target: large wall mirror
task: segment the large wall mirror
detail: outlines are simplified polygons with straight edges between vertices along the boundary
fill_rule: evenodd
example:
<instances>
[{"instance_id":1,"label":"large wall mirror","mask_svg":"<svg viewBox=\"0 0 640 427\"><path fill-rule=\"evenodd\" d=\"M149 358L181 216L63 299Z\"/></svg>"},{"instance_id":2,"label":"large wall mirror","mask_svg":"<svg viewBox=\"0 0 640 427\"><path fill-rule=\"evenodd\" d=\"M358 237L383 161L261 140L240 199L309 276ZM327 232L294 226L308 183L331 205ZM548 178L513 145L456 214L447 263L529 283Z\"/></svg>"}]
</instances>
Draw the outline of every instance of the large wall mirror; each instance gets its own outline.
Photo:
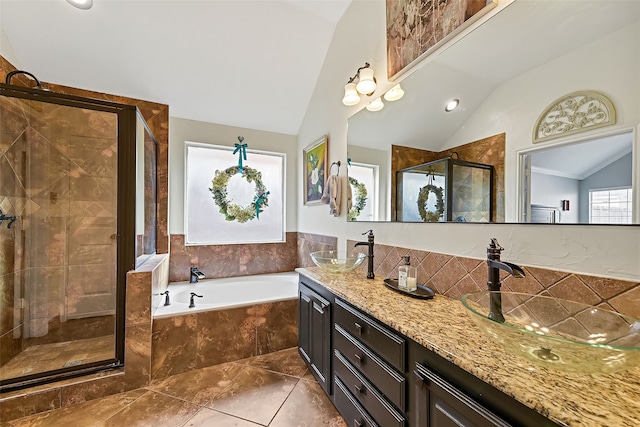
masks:
<instances>
[{"instance_id":1,"label":"large wall mirror","mask_svg":"<svg viewBox=\"0 0 640 427\"><path fill-rule=\"evenodd\" d=\"M457 42L431 55L401 82L405 95L399 101L387 102L382 110L374 112L362 109L348 120L348 156L354 164L374 171L371 188L366 188L367 200L357 200L362 193L362 175L350 176L354 205L359 202L361 214L350 212L349 221L421 221L418 212L430 221L442 211L439 221L579 223L639 223L640 161L638 129L640 115L640 1L573 1L540 2L516 0ZM617 114L617 124L533 143L533 129L540 115L554 100L577 91L597 91L612 100ZM442 174L431 163L442 158L493 166L493 176L488 184L488 174L472 168L450 177L448 186L437 184ZM455 110L446 113L445 104L454 97L461 102ZM604 209L601 200L617 200ZM418 213L406 214L409 208Z\"/></svg>"}]
</instances>

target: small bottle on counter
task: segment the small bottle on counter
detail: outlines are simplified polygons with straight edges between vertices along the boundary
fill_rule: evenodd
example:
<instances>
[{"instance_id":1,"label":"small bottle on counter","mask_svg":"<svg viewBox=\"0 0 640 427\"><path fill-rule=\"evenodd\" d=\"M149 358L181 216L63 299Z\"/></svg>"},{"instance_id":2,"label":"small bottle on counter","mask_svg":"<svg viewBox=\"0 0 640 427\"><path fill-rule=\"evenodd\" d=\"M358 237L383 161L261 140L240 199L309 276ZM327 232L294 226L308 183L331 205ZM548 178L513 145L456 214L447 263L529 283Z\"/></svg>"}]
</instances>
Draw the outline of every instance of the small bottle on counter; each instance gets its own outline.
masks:
<instances>
[{"instance_id":1,"label":"small bottle on counter","mask_svg":"<svg viewBox=\"0 0 640 427\"><path fill-rule=\"evenodd\" d=\"M416 267L410 267L410 256L402 256L403 264L398 269L398 287L403 290L411 292L415 291L417 288L417 271Z\"/></svg>"}]
</instances>

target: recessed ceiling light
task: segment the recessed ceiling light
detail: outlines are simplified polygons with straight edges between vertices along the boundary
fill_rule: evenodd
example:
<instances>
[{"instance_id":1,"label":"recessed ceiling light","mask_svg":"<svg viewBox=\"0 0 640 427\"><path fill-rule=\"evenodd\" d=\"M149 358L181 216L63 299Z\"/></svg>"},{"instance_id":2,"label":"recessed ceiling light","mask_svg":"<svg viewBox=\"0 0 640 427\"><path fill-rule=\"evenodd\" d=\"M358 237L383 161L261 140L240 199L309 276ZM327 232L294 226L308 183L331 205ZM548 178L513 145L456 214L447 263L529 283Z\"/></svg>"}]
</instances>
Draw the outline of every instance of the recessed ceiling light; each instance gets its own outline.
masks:
<instances>
[{"instance_id":1,"label":"recessed ceiling light","mask_svg":"<svg viewBox=\"0 0 640 427\"><path fill-rule=\"evenodd\" d=\"M459 104L459 100L457 99L453 99L449 101L448 101L445 107L445 111L448 112L450 112L454 110Z\"/></svg>"},{"instance_id":2,"label":"recessed ceiling light","mask_svg":"<svg viewBox=\"0 0 640 427\"><path fill-rule=\"evenodd\" d=\"M67 2L77 8L81 9L86 10L91 8L93 4L93 0L67 0Z\"/></svg>"}]
</instances>

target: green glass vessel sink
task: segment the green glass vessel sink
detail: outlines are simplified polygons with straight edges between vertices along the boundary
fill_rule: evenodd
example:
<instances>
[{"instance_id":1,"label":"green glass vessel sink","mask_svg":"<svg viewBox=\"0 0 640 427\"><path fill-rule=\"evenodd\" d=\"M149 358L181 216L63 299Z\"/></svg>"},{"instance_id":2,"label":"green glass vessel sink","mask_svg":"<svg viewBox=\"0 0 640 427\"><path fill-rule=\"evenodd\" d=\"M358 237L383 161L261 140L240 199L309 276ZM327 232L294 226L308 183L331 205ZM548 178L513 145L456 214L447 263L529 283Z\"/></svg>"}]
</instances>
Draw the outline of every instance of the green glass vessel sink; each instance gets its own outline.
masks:
<instances>
[{"instance_id":1,"label":"green glass vessel sink","mask_svg":"<svg viewBox=\"0 0 640 427\"><path fill-rule=\"evenodd\" d=\"M467 294L462 297L462 303L479 328L507 351L542 366L567 372L582 373L610 373L626 370L640 365L640 320L614 312L576 302L546 296L509 292L496 292L482 291ZM489 318L491 298L500 300L505 321L501 322Z\"/></svg>"},{"instance_id":2,"label":"green glass vessel sink","mask_svg":"<svg viewBox=\"0 0 640 427\"><path fill-rule=\"evenodd\" d=\"M343 273L351 271L355 269L367 258L366 254L358 252L349 253L338 251L320 251L316 252L312 252L310 255L313 261L317 266L330 273Z\"/></svg>"}]
</instances>

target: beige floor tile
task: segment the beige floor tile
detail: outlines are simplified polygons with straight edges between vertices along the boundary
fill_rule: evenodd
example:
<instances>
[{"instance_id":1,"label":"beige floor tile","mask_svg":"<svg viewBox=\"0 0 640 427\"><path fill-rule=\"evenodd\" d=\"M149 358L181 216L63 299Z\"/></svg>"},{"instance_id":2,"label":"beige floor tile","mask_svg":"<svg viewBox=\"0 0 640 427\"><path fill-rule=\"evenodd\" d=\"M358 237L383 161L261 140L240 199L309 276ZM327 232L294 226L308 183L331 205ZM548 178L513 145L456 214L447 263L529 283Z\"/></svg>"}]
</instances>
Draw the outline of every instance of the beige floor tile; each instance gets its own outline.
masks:
<instances>
[{"instance_id":1,"label":"beige floor tile","mask_svg":"<svg viewBox=\"0 0 640 427\"><path fill-rule=\"evenodd\" d=\"M207 408L203 408L183 427L257 427L261 425L232 416L213 410Z\"/></svg>"},{"instance_id":2,"label":"beige floor tile","mask_svg":"<svg viewBox=\"0 0 640 427\"><path fill-rule=\"evenodd\" d=\"M94 400L71 407L54 410L11 421L12 425L16 427L51 427L58 426L62 427L81 426L85 427L92 426L101 426L106 419L122 410L143 396L148 391L139 389Z\"/></svg>"},{"instance_id":3,"label":"beige floor tile","mask_svg":"<svg viewBox=\"0 0 640 427\"><path fill-rule=\"evenodd\" d=\"M147 391L145 394L121 411L107 419L102 426L107 427L121 427L125 426L146 427L176 427L184 425L190 418L197 413L200 408L199 406L169 396L151 391Z\"/></svg>"},{"instance_id":4,"label":"beige floor tile","mask_svg":"<svg viewBox=\"0 0 640 427\"><path fill-rule=\"evenodd\" d=\"M220 393L210 402L205 406L219 411L265 425L269 423L287 398L299 379L289 376L250 366L245 366L237 377L233 380L232 384Z\"/></svg>"},{"instance_id":5,"label":"beige floor tile","mask_svg":"<svg viewBox=\"0 0 640 427\"><path fill-rule=\"evenodd\" d=\"M333 427L348 427L320 386L314 381L299 381L282 407L269 425L271 427L318 427L322 426Z\"/></svg>"},{"instance_id":6,"label":"beige floor tile","mask_svg":"<svg viewBox=\"0 0 640 427\"><path fill-rule=\"evenodd\" d=\"M219 393L230 385L234 379L241 371L243 366L233 363L228 363L174 375L163 380L154 382L148 389L167 394L187 401L195 404L202 405L210 401Z\"/></svg>"},{"instance_id":7,"label":"beige floor tile","mask_svg":"<svg viewBox=\"0 0 640 427\"><path fill-rule=\"evenodd\" d=\"M258 356L252 359L248 364L252 366L259 367L273 371L297 377L303 377L307 371L307 367L300 356L297 347L276 352Z\"/></svg>"}]
</instances>

